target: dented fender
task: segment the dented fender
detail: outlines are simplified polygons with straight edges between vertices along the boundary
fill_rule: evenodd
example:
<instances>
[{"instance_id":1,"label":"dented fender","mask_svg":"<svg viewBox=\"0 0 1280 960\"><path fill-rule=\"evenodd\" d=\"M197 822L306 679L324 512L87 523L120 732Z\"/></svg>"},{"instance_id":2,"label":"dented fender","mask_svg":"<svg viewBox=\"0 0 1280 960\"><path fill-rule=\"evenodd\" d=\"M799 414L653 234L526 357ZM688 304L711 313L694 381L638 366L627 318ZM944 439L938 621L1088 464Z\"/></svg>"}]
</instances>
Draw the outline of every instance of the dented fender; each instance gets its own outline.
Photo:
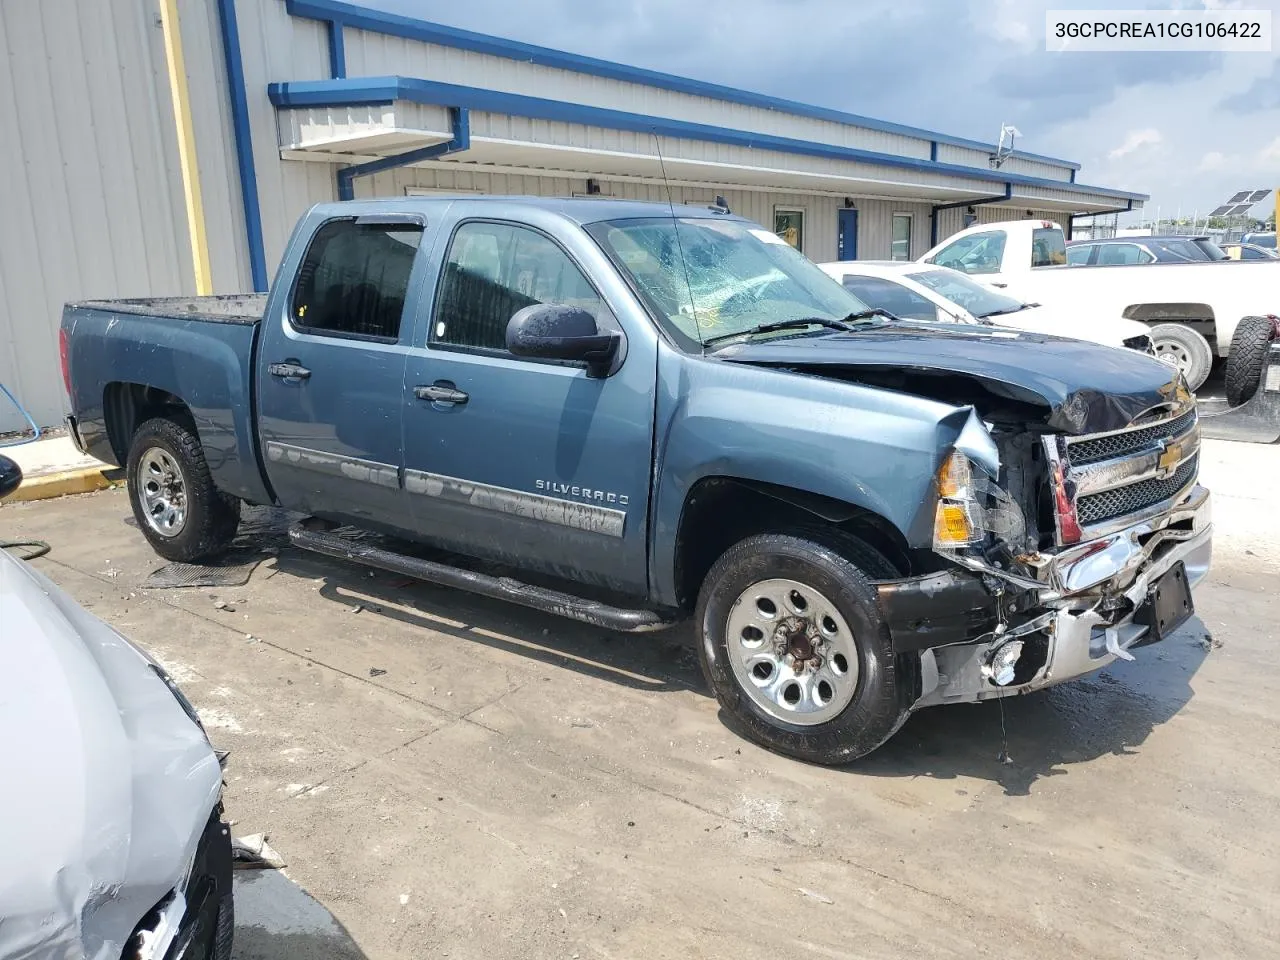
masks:
<instances>
[{"instance_id":1,"label":"dented fender","mask_svg":"<svg viewBox=\"0 0 1280 960\"><path fill-rule=\"evenodd\" d=\"M678 603L675 575L676 542L686 499L699 480L725 478L790 489L846 503L875 514L893 526L912 548L932 546L936 472L944 456L957 448L995 476L999 468L998 450L974 408L862 385L761 366L721 362L662 349L659 358L653 533L650 545L651 594L656 603L672 607Z\"/></svg>"}]
</instances>

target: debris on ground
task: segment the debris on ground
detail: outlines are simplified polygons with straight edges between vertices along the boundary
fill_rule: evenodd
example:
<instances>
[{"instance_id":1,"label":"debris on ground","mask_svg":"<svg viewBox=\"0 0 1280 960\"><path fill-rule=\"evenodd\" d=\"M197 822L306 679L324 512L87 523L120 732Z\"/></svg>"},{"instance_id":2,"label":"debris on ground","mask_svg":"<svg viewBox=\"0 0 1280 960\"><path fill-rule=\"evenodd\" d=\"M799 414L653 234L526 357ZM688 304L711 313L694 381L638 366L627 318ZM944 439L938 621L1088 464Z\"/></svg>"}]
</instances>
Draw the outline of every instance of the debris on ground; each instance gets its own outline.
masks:
<instances>
[{"instance_id":1,"label":"debris on ground","mask_svg":"<svg viewBox=\"0 0 1280 960\"><path fill-rule=\"evenodd\" d=\"M239 838L233 838L232 843L233 867L237 869L283 869L285 862L278 852L268 844L266 834L259 833Z\"/></svg>"},{"instance_id":2,"label":"debris on ground","mask_svg":"<svg viewBox=\"0 0 1280 960\"><path fill-rule=\"evenodd\" d=\"M1197 641L1200 646L1206 651L1211 651L1215 649L1219 649L1223 646L1223 642L1217 639L1207 631Z\"/></svg>"},{"instance_id":3,"label":"debris on ground","mask_svg":"<svg viewBox=\"0 0 1280 960\"><path fill-rule=\"evenodd\" d=\"M385 675L388 672L384 669L373 667L369 669L369 677L374 678Z\"/></svg>"},{"instance_id":4,"label":"debris on ground","mask_svg":"<svg viewBox=\"0 0 1280 960\"><path fill-rule=\"evenodd\" d=\"M804 888L797 888L804 897L812 899L825 904L834 904L833 900L823 894Z\"/></svg>"}]
</instances>

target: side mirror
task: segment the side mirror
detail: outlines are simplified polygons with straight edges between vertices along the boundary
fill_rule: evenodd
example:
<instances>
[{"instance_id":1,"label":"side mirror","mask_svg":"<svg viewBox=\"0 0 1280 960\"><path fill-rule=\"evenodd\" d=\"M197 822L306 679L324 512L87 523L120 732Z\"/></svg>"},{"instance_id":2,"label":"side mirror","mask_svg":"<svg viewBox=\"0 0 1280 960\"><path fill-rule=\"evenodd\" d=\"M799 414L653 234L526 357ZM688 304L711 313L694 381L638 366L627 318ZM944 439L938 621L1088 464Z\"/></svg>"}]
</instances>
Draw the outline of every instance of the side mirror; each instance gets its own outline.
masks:
<instances>
[{"instance_id":1,"label":"side mirror","mask_svg":"<svg viewBox=\"0 0 1280 960\"><path fill-rule=\"evenodd\" d=\"M14 461L8 457L0 456L0 499L7 497L19 487L23 479L21 467Z\"/></svg>"},{"instance_id":2,"label":"side mirror","mask_svg":"<svg viewBox=\"0 0 1280 960\"><path fill-rule=\"evenodd\" d=\"M605 376L619 348L620 336L614 332L600 333L592 314L579 307L569 305L535 304L519 310L508 323L506 334L507 349L516 356L586 362L591 376Z\"/></svg>"}]
</instances>

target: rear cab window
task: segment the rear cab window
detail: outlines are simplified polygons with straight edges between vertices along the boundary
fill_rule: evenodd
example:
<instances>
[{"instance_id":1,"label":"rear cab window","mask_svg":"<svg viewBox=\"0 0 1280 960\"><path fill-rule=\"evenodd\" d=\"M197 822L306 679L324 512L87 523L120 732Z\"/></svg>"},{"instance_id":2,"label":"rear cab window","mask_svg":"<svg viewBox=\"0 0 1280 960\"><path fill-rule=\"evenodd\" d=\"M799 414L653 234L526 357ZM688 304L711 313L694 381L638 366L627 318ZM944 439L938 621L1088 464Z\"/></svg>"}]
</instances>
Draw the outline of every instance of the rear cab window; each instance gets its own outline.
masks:
<instances>
[{"instance_id":1,"label":"rear cab window","mask_svg":"<svg viewBox=\"0 0 1280 960\"><path fill-rule=\"evenodd\" d=\"M1034 228L1032 236L1031 267L1038 267L1064 265L1068 262L1065 238L1061 230L1055 227Z\"/></svg>"},{"instance_id":2,"label":"rear cab window","mask_svg":"<svg viewBox=\"0 0 1280 960\"><path fill-rule=\"evenodd\" d=\"M391 342L399 339L410 276L423 231L422 224L408 221L364 221L359 218L330 220L315 230L300 266L290 304L289 321L297 331L318 335Z\"/></svg>"}]
</instances>

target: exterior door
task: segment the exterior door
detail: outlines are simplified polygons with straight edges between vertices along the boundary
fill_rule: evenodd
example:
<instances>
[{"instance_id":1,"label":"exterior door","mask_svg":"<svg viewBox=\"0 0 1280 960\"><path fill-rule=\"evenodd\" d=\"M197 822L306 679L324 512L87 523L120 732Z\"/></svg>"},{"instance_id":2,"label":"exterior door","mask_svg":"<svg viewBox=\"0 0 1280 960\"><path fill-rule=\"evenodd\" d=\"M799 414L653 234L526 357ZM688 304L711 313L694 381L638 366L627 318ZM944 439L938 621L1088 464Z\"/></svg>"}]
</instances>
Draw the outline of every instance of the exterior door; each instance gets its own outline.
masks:
<instances>
[{"instance_id":1,"label":"exterior door","mask_svg":"<svg viewBox=\"0 0 1280 960\"><path fill-rule=\"evenodd\" d=\"M471 219L458 224L444 253L425 343L408 356L404 396L405 482L418 536L451 550L549 574L569 576L638 596L647 592L647 512L650 478L656 368L655 344L632 337L623 360L609 376L592 377L583 366L515 357L504 348L507 322L518 309L537 302L578 305L594 313L601 328L625 331L572 255L549 235L519 224Z\"/></svg>"},{"instance_id":2,"label":"exterior door","mask_svg":"<svg viewBox=\"0 0 1280 960\"><path fill-rule=\"evenodd\" d=\"M857 259L857 240L858 210L842 208L837 211L838 215L837 260L842 261L851 261Z\"/></svg>"},{"instance_id":3,"label":"exterior door","mask_svg":"<svg viewBox=\"0 0 1280 960\"><path fill-rule=\"evenodd\" d=\"M399 477L402 466L400 412L406 354L414 323L401 321L413 313L411 278L424 229L420 222L375 217L330 219L317 228L298 266L296 286L286 298L272 298L272 311L264 318L258 375L259 420L267 475L282 506L316 515L370 525L403 526L407 511Z\"/></svg>"}]
</instances>

